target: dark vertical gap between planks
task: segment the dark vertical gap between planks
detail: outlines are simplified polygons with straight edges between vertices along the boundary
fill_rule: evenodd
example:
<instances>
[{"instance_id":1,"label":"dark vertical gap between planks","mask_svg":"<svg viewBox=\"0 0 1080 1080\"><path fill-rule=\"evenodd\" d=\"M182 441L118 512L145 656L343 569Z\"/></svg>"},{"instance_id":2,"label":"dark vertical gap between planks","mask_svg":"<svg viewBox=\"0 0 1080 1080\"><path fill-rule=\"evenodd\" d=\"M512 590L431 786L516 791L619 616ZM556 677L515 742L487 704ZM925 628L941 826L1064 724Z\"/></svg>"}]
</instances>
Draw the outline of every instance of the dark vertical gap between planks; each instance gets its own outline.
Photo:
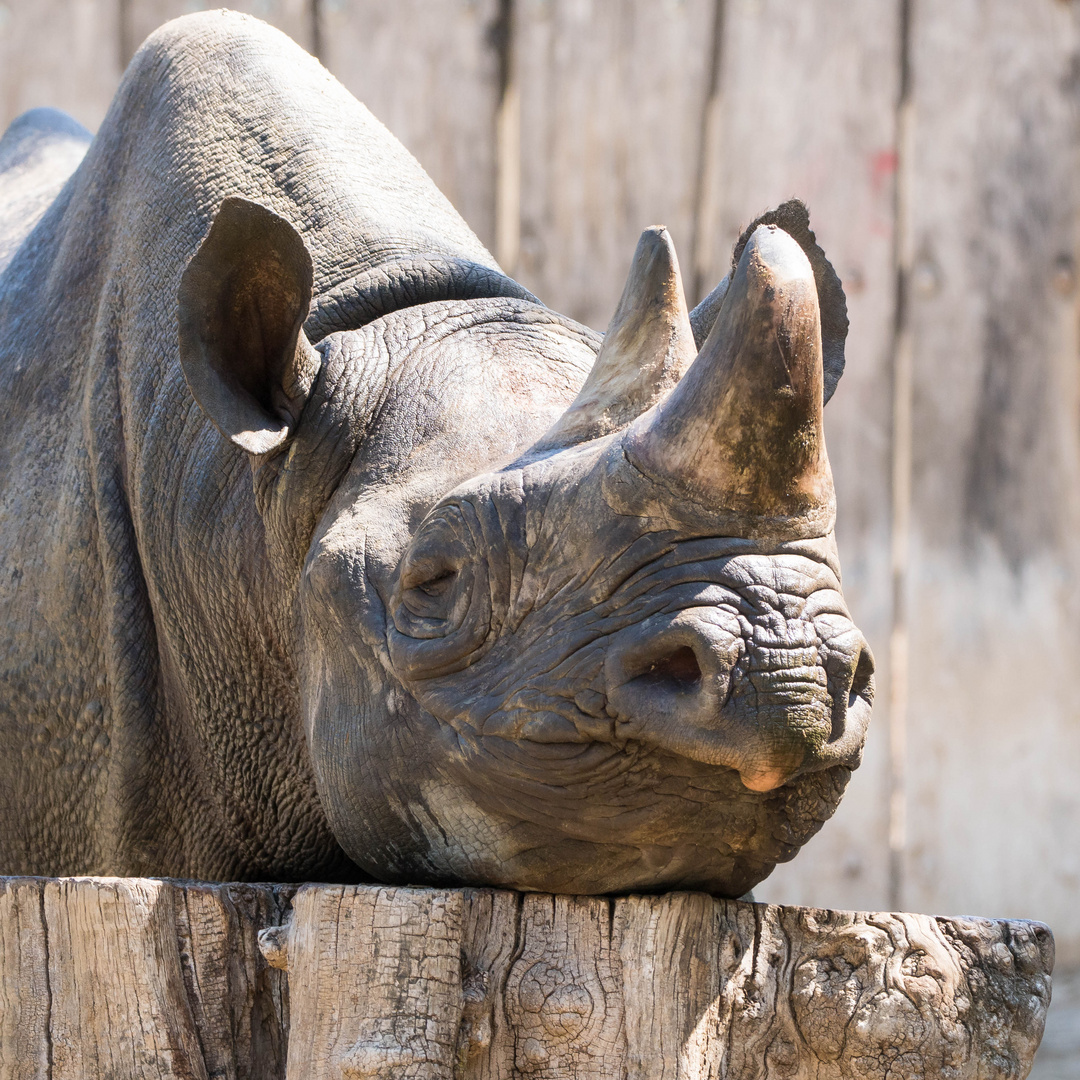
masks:
<instances>
[{"instance_id":1,"label":"dark vertical gap between planks","mask_svg":"<svg viewBox=\"0 0 1080 1080\"><path fill-rule=\"evenodd\" d=\"M496 54L497 72L497 97L500 104L504 98L510 85L512 73L511 41L513 25L514 7L514 0L499 0L495 21L491 26L489 37L490 44Z\"/></svg>"},{"instance_id":2,"label":"dark vertical gap between planks","mask_svg":"<svg viewBox=\"0 0 1080 1080\"><path fill-rule=\"evenodd\" d=\"M713 0L713 14L708 75L699 128L699 142L693 198L693 218L690 287L689 306L694 306L711 290L713 283L709 275L713 273L711 244L715 240L707 234L715 229L716 224L711 202L716 196L710 167L715 158L718 148L713 145L719 117L726 0Z\"/></svg>"},{"instance_id":3,"label":"dark vertical gap between planks","mask_svg":"<svg viewBox=\"0 0 1080 1080\"><path fill-rule=\"evenodd\" d=\"M899 80L896 109L896 161L893 215L893 253L895 297L891 349L892 380L891 485L891 621L889 646L890 676L888 717L889 739L888 875L887 904L893 910L903 910L907 824L906 758L909 687L909 544L911 528L912 414L912 345L908 306L910 266L910 174L912 150L912 28L914 0L899 0Z\"/></svg>"},{"instance_id":4,"label":"dark vertical gap between planks","mask_svg":"<svg viewBox=\"0 0 1080 1080\"><path fill-rule=\"evenodd\" d=\"M53 1080L55 1051L53 1036L53 997L50 967L51 963L49 929L45 901L45 886L38 891L39 911L43 936L45 1005L44 1034L46 1045L46 1073L45 1080Z\"/></svg>"},{"instance_id":5,"label":"dark vertical gap between planks","mask_svg":"<svg viewBox=\"0 0 1080 1080\"><path fill-rule=\"evenodd\" d=\"M516 19L515 0L499 0L497 14L490 32L490 42L497 59L497 102L495 118L495 189L494 228L496 259L507 274L514 276L518 271L521 231L521 160L520 95L515 58Z\"/></svg>"},{"instance_id":6,"label":"dark vertical gap between planks","mask_svg":"<svg viewBox=\"0 0 1080 1080\"><path fill-rule=\"evenodd\" d=\"M321 0L307 0L307 12L309 25L310 43L310 50L313 55L322 62L324 58L323 50L321 16Z\"/></svg>"},{"instance_id":7,"label":"dark vertical gap between planks","mask_svg":"<svg viewBox=\"0 0 1080 1080\"><path fill-rule=\"evenodd\" d=\"M117 23L119 63L121 73L125 70L133 56L137 43L133 41L131 7L132 0L116 0L117 6Z\"/></svg>"}]
</instances>

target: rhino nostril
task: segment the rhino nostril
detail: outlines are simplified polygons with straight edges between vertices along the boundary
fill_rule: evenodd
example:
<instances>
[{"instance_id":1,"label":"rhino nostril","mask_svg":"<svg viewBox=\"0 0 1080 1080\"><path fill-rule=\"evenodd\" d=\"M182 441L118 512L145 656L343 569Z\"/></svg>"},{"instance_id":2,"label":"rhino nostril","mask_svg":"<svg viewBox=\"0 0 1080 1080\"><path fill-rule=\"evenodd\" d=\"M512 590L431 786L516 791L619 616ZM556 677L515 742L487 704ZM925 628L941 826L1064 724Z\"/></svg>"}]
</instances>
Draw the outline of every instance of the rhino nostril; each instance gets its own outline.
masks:
<instances>
[{"instance_id":1,"label":"rhino nostril","mask_svg":"<svg viewBox=\"0 0 1080 1080\"><path fill-rule=\"evenodd\" d=\"M852 708L859 697L870 698L872 694L872 681L874 673L874 661L868 648L864 647L861 651L848 696L848 708Z\"/></svg>"},{"instance_id":2,"label":"rhino nostril","mask_svg":"<svg viewBox=\"0 0 1080 1080\"><path fill-rule=\"evenodd\" d=\"M654 662L638 675L637 679L643 682L655 684L665 684L677 690L689 690L700 684L702 674L695 652L689 646L682 646Z\"/></svg>"},{"instance_id":3,"label":"rhino nostril","mask_svg":"<svg viewBox=\"0 0 1080 1080\"><path fill-rule=\"evenodd\" d=\"M844 663L841 671L834 674L830 672L830 683L833 700L832 727L829 742L835 744L851 733L853 722L855 731L864 731L874 693L873 680L875 665L872 654L864 642L853 665L850 658ZM846 695L843 689L846 683Z\"/></svg>"}]
</instances>

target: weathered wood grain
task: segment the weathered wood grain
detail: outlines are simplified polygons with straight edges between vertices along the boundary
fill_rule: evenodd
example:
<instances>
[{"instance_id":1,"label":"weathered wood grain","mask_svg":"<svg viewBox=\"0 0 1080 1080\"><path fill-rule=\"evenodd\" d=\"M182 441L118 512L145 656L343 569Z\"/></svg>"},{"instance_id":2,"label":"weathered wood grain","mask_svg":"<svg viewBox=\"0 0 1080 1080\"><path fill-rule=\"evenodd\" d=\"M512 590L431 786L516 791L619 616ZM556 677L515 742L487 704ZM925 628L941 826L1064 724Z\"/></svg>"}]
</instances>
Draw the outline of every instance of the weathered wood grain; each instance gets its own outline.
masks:
<instances>
[{"instance_id":1,"label":"weathered wood grain","mask_svg":"<svg viewBox=\"0 0 1080 1080\"><path fill-rule=\"evenodd\" d=\"M715 900L700 893L606 899L466 890L304 885L295 894L286 886L215 885L136 879L7 879L0 879L0 1080L254 1077L462 1080L711 1077L806 1080L946 1075L953 1080L1025 1077L1038 1044L1050 995L1054 940L1042 924L828 911Z\"/></svg>"},{"instance_id":2,"label":"weathered wood grain","mask_svg":"<svg viewBox=\"0 0 1080 1080\"><path fill-rule=\"evenodd\" d=\"M464 900L460 892L341 887L302 887L296 898L287 949L291 1011L288 1076L409 1077L452 1077L462 1002L460 953L464 921Z\"/></svg>"},{"instance_id":3,"label":"weathered wood grain","mask_svg":"<svg viewBox=\"0 0 1080 1080\"><path fill-rule=\"evenodd\" d=\"M520 107L521 153L521 227L519 278L547 304L601 330L613 315L640 232L649 225L666 224L672 233L685 272L693 266L696 181L700 162L701 119L708 88L714 4L709 0L681 0L677 3L641 0L609 5L589 0L521 0L516 4L513 43Z\"/></svg>"},{"instance_id":4,"label":"weathered wood grain","mask_svg":"<svg viewBox=\"0 0 1080 1080\"><path fill-rule=\"evenodd\" d=\"M1044 927L1029 923L827 911L718 901L697 893L609 900L469 890L425 890L306 886L299 891L286 942L292 1006L289 1076L542 1077L649 1077L828 1078L938 1075L1024 1077L1038 1044L1049 996L1052 940Z\"/></svg>"},{"instance_id":5,"label":"weathered wood grain","mask_svg":"<svg viewBox=\"0 0 1080 1080\"><path fill-rule=\"evenodd\" d=\"M795 862L778 868L761 892L780 902L872 907L885 902L887 872L887 708L889 693L888 646L892 612L890 570L890 370L895 297L893 209L896 156L896 103L899 79L899 5L892 0L876 0L854 5L841 0L820 0L795 6L786 0L727 0L724 11L716 100L711 107L697 272L704 282L719 280L727 270L734 241L753 217L795 194L807 202L818 239L845 284L850 318L847 371L825 412L826 435L837 493L837 538L843 564L845 597L873 649L878 666L878 694L864 758L834 819Z\"/></svg>"},{"instance_id":6,"label":"weathered wood grain","mask_svg":"<svg viewBox=\"0 0 1080 1080\"><path fill-rule=\"evenodd\" d=\"M0 879L0 1078L87 1079L161 1077L251 1080L284 1075L288 1014L284 977L268 967L257 947L258 929L283 919L289 887L179 883L142 879Z\"/></svg>"},{"instance_id":7,"label":"weathered wood grain","mask_svg":"<svg viewBox=\"0 0 1080 1080\"><path fill-rule=\"evenodd\" d=\"M909 572L911 675L908 745L908 844L903 905L949 904L951 909L1025 913L1060 922L1062 961L1080 959L1080 933L1074 899L1080 878L1080 800L1075 777L1080 748L1075 686L1080 642L1080 385L1076 259L1080 242L1080 143L1077 126L1080 8L1068 4L961 0L953 4L913 6L911 205L908 325L913 347L914 383L911 562Z\"/></svg>"},{"instance_id":8,"label":"weathered wood grain","mask_svg":"<svg viewBox=\"0 0 1080 1080\"><path fill-rule=\"evenodd\" d=\"M623 1011L628 1040L628 1074L636 1080L715 1075L727 1046L720 1014L731 1004L722 995L733 958L732 945L736 936L753 935L754 915L751 905L739 905L729 912L720 910L712 899L702 894L676 894L659 907L653 898L632 897L618 903L619 958L623 971L633 970L636 976L623 982Z\"/></svg>"},{"instance_id":9,"label":"weathered wood grain","mask_svg":"<svg viewBox=\"0 0 1080 1080\"><path fill-rule=\"evenodd\" d=\"M49 947L48 978L52 1008L49 1013L49 1054L52 1076L67 1078L157 1073L167 1076L207 1076L192 1013L187 1001L175 929L176 915L174 890L157 882L140 880L96 881L90 887L71 881L46 882L42 890L42 907Z\"/></svg>"},{"instance_id":10,"label":"weathered wood grain","mask_svg":"<svg viewBox=\"0 0 1080 1080\"><path fill-rule=\"evenodd\" d=\"M0 6L0 130L21 113L33 107L52 106L63 110L94 131L106 112L121 75L119 4L114 0L5 0Z\"/></svg>"},{"instance_id":11,"label":"weathered wood grain","mask_svg":"<svg viewBox=\"0 0 1080 1080\"><path fill-rule=\"evenodd\" d=\"M495 34L499 10L498 0L442 0L437 5L421 0L399 0L391 5L377 0L331 0L320 5L321 51L323 62L344 85L375 114L418 159L442 191L488 247L495 248L495 117L499 99L499 58Z\"/></svg>"},{"instance_id":12,"label":"weathered wood grain","mask_svg":"<svg viewBox=\"0 0 1080 1080\"><path fill-rule=\"evenodd\" d=\"M21 1080L48 1075L52 1062L49 1025L52 1004L49 979L48 946L43 907L43 887L36 881L13 880L0 887L0 1075L6 1080Z\"/></svg>"}]
</instances>

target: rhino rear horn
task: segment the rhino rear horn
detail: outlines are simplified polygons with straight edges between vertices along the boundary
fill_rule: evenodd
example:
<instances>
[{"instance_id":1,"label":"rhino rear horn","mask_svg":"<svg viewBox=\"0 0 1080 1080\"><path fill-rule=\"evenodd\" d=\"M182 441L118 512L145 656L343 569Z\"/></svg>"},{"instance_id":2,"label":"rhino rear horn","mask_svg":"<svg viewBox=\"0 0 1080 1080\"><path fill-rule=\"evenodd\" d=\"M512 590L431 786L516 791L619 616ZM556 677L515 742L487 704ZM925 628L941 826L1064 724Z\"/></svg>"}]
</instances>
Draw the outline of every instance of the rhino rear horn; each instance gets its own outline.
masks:
<instances>
[{"instance_id":1,"label":"rhino rear horn","mask_svg":"<svg viewBox=\"0 0 1080 1080\"><path fill-rule=\"evenodd\" d=\"M823 372L819 303L813 268L799 244L776 225L759 226L745 245L718 316L694 364L671 394L629 429L623 443L630 458L644 472L705 507L754 517L793 518L832 512L833 488L822 428Z\"/></svg>"},{"instance_id":2,"label":"rhino rear horn","mask_svg":"<svg viewBox=\"0 0 1080 1080\"><path fill-rule=\"evenodd\" d=\"M182 275L178 293L179 346L182 371L199 406L225 437L251 454L265 454L283 445L292 433L319 367L319 359L301 330L312 300L313 264L300 235L289 222L261 205L235 196L223 200L208 234Z\"/></svg>"},{"instance_id":3,"label":"rhino rear horn","mask_svg":"<svg viewBox=\"0 0 1080 1080\"><path fill-rule=\"evenodd\" d=\"M696 353L676 252L670 234L662 225L644 230L638 243L624 290L589 376L578 395L560 419L537 445L538 449L568 446L622 429L675 387L692 363Z\"/></svg>"}]
</instances>

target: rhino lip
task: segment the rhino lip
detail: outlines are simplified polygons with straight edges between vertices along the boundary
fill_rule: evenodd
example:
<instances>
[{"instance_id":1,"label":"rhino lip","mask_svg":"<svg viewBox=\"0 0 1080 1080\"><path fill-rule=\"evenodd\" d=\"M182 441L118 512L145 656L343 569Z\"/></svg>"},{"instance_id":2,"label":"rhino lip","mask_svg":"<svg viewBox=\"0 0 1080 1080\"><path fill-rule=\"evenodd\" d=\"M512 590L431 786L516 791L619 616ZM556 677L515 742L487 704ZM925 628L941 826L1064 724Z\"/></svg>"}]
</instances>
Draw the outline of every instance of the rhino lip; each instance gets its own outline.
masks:
<instances>
[{"instance_id":1,"label":"rhino lip","mask_svg":"<svg viewBox=\"0 0 1080 1080\"><path fill-rule=\"evenodd\" d=\"M628 738L667 753L717 768L736 771L749 791L767 793L788 783L801 773L808 747L796 732L785 732L780 738L771 740L773 745L765 747L759 733L747 725L727 724L723 728L682 723L652 724L647 720L632 722L636 730Z\"/></svg>"},{"instance_id":2,"label":"rhino lip","mask_svg":"<svg viewBox=\"0 0 1080 1080\"><path fill-rule=\"evenodd\" d=\"M834 743L829 747L828 760L807 762L810 745L805 737L806 725L784 732L780 724L773 723L771 746L764 748L760 730L746 713L757 713L755 707L736 709L745 718L724 730L694 728L683 725L666 730L651 717L623 719L609 715L591 732L578 731L578 737L566 737L565 717L559 717L561 731L524 730L512 723L506 732L474 730L466 742L474 740L477 751L482 744L504 763L514 762L512 771L537 783L577 786L619 774L634 774L645 759L657 755L686 763L675 771L688 767L711 774L730 774L740 780L743 797L754 799L773 797L780 788L789 789L809 775L854 768L849 751ZM817 682L805 685L808 690L821 688Z\"/></svg>"},{"instance_id":3,"label":"rhino lip","mask_svg":"<svg viewBox=\"0 0 1080 1080\"><path fill-rule=\"evenodd\" d=\"M637 741L697 762L736 770L748 790L764 794L790 782L809 767L826 766L812 747L829 741L833 733L833 710L825 671L818 665L812 669L802 664L745 671L738 665L730 672L692 675L694 666L684 657L676 657L670 662L658 665L616 687L614 706L617 716L615 727L618 738Z\"/></svg>"}]
</instances>

